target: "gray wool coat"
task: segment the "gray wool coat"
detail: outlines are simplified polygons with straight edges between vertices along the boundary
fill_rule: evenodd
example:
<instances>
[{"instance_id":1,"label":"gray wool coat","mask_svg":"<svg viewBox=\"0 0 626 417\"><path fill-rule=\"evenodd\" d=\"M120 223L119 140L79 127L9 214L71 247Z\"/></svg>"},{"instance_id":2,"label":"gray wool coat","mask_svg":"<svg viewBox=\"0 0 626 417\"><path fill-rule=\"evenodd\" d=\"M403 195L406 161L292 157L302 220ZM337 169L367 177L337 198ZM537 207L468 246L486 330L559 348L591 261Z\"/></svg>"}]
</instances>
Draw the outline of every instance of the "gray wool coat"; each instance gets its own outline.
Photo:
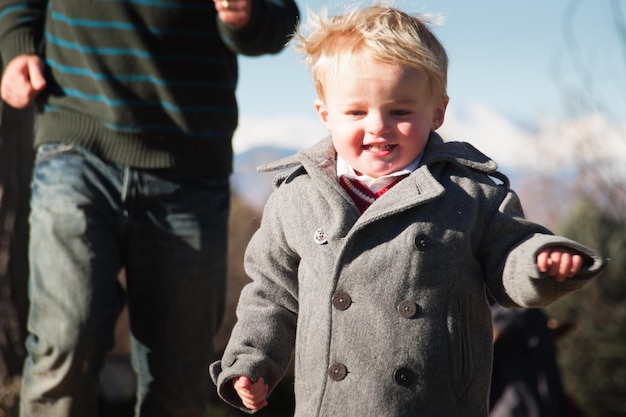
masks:
<instances>
[{"instance_id":1,"label":"gray wool coat","mask_svg":"<svg viewBox=\"0 0 626 417\"><path fill-rule=\"evenodd\" d=\"M504 306L541 307L585 285L604 268L604 259L595 251L575 242L553 235L541 226L525 220L516 194L509 187L505 176L496 171L497 164L467 143L445 142L434 132L430 137L419 168L372 204L362 215L336 179L335 154L330 138L266 169L295 167L275 180L276 188L267 203L260 228L249 242L245 259L246 272L254 280L242 290L237 310L238 319L221 361L214 362L209 369L222 399L243 410L242 405L233 388L231 378L242 374L256 380L262 376L273 390L294 359L296 416L375 416L486 417L492 361L492 327L486 289ZM561 283L539 273L535 265L535 253L548 245L564 245L582 252L586 259L584 270L576 277Z\"/></svg>"}]
</instances>

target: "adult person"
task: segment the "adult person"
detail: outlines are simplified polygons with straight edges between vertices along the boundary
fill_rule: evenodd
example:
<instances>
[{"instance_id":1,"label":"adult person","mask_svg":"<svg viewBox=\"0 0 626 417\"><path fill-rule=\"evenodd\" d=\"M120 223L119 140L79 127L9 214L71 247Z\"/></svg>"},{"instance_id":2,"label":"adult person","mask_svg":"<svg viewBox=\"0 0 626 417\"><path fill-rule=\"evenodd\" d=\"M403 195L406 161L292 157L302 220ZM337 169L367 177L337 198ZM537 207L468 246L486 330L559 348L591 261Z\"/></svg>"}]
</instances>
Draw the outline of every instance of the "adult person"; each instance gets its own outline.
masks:
<instances>
[{"instance_id":1,"label":"adult person","mask_svg":"<svg viewBox=\"0 0 626 417\"><path fill-rule=\"evenodd\" d=\"M224 306L229 202L229 177L232 167L232 137L238 117L235 95L237 76L237 53L252 55L281 52L297 23L299 11L293 0L169 0L165 1L3 0L0 6L0 54L5 67L0 88L3 101L19 109L36 102L39 114L35 143L37 149L32 188L30 249L30 298L28 354L24 367L20 411L22 417L96 416L97 406L97 380L106 353L112 346L114 324L127 298L130 315L132 364L138 376L136 416L205 416L210 384L206 369L213 357L212 339L220 324ZM116 279L122 267L126 269L127 289L126 294Z\"/></svg>"}]
</instances>

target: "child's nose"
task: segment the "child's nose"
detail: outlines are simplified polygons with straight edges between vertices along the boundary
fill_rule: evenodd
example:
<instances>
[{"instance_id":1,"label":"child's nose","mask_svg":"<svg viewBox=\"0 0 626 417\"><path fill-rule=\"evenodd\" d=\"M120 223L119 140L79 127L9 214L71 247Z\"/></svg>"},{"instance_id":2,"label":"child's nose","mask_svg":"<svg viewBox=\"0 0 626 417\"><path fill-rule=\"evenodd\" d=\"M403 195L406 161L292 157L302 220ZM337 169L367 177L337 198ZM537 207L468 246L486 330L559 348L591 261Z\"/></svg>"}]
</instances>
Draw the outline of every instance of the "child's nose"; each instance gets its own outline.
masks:
<instances>
[{"instance_id":1,"label":"child's nose","mask_svg":"<svg viewBox=\"0 0 626 417\"><path fill-rule=\"evenodd\" d=\"M378 136L388 130L388 124L387 119L384 114L377 112L369 112L367 120L367 129L368 133Z\"/></svg>"}]
</instances>

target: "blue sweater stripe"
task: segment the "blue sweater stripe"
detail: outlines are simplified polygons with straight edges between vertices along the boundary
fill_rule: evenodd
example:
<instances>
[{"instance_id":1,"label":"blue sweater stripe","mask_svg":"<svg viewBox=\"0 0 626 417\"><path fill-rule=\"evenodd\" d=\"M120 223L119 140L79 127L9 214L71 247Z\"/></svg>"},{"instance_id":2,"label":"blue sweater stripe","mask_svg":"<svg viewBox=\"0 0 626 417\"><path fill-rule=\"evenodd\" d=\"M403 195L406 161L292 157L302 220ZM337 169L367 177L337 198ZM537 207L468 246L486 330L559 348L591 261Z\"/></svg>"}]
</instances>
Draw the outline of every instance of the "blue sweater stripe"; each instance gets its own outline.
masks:
<instances>
[{"instance_id":1,"label":"blue sweater stripe","mask_svg":"<svg viewBox=\"0 0 626 417\"><path fill-rule=\"evenodd\" d=\"M165 1L149 0L97 0L102 2L121 3L126 3L133 4L158 8L173 9L178 10L189 10L206 11L210 10L213 6L210 1L207 0L206 4L200 5L191 3L187 3L183 2L173 3Z\"/></svg>"},{"instance_id":2,"label":"blue sweater stripe","mask_svg":"<svg viewBox=\"0 0 626 417\"><path fill-rule=\"evenodd\" d=\"M166 125L160 125L156 124L152 125L128 125L124 126L110 123L106 123L107 127L120 131L127 132L155 132L178 133L178 134L183 133L181 129L176 126L168 124ZM186 132L185 135L197 138L222 138L224 135L223 131L210 130L212 131L208 131Z\"/></svg>"},{"instance_id":3,"label":"blue sweater stripe","mask_svg":"<svg viewBox=\"0 0 626 417\"><path fill-rule=\"evenodd\" d=\"M83 100L105 104L112 107L118 107L122 106L129 107L147 107L164 108L170 111L178 113L200 113L207 112L225 114L235 114L234 109L220 106L177 106L165 101L155 100L140 100L111 99L99 94L89 94L73 89L67 88L62 90L65 95Z\"/></svg>"},{"instance_id":4,"label":"blue sweater stripe","mask_svg":"<svg viewBox=\"0 0 626 417\"><path fill-rule=\"evenodd\" d=\"M200 32L196 30L181 30L165 29L153 27L139 28L131 22L111 21L107 21L77 18L70 18L63 14L58 12L51 12L51 19L68 24L69 26L105 29L126 30L126 31L150 33L156 35L174 35L191 36L195 38L214 39L219 38L216 32Z\"/></svg>"},{"instance_id":5,"label":"blue sweater stripe","mask_svg":"<svg viewBox=\"0 0 626 417\"><path fill-rule=\"evenodd\" d=\"M165 80L153 76L149 74L112 74L96 73L88 69L79 67L74 67L62 65L53 60L49 59L45 63L50 67L62 73L74 75L85 76L97 81L110 80L129 82L146 82L165 87L185 87L189 88L198 87L205 87L220 90L230 91L235 87L235 83L231 83L227 84L223 83L211 82L207 80Z\"/></svg>"},{"instance_id":6,"label":"blue sweater stripe","mask_svg":"<svg viewBox=\"0 0 626 417\"><path fill-rule=\"evenodd\" d=\"M26 5L14 5L16 6L7 7L4 11L0 12L0 22L7 16L13 13L22 12L30 8ZM30 22L35 20L35 18L26 16L22 16L17 20L21 23L25 23ZM0 33L4 32L2 23L0 25Z\"/></svg>"},{"instance_id":7,"label":"blue sweater stripe","mask_svg":"<svg viewBox=\"0 0 626 417\"><path fill-rule=\"evenodd\" d=\"M211 64L225 62L228 58L202 58L192 55L153 55L147 51L130 48L121 48L99 47L85 46L78 43L64 40L55 36L46 31L46 39L49 43L60 47L77 51L84 54L128 56L133 56L146 59L151 59L163 61L170 61L204 63Z\"/></svg>"},{"instance_id":8,"label":"blue sweater stripe","mask_svg":"<svg viewBox=\"0 0 626 417\"><path fill-rule=\"evenodd\" d=\"M27 6L23 5L17 5L15 6L9 7L5 9L1 14L0 12L0 20L4 18L7 15L14 12L25 10L27 9Z\"/></svg>"}]
</instances>

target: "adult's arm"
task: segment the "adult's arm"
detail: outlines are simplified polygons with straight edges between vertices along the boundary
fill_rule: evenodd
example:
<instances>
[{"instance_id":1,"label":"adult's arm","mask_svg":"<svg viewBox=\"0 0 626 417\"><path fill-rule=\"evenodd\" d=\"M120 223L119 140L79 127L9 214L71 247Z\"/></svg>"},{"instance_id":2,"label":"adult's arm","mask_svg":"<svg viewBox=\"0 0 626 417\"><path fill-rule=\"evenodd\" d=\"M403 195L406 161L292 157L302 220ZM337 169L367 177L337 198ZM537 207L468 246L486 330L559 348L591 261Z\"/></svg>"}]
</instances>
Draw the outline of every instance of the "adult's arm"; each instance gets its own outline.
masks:
<instances>
[{"instance_id":1,"label":"adult's arm","mask_svg":"<svg viewBox=\"0 0 626 417\"><path fill-rule=\"evenodd\" d=\"M0 3L0 55L3 68L14 58L21 55L33 55L38 54L42 40L45 14L48 0L2 0Z\"/></svg>"}]
</instances>

